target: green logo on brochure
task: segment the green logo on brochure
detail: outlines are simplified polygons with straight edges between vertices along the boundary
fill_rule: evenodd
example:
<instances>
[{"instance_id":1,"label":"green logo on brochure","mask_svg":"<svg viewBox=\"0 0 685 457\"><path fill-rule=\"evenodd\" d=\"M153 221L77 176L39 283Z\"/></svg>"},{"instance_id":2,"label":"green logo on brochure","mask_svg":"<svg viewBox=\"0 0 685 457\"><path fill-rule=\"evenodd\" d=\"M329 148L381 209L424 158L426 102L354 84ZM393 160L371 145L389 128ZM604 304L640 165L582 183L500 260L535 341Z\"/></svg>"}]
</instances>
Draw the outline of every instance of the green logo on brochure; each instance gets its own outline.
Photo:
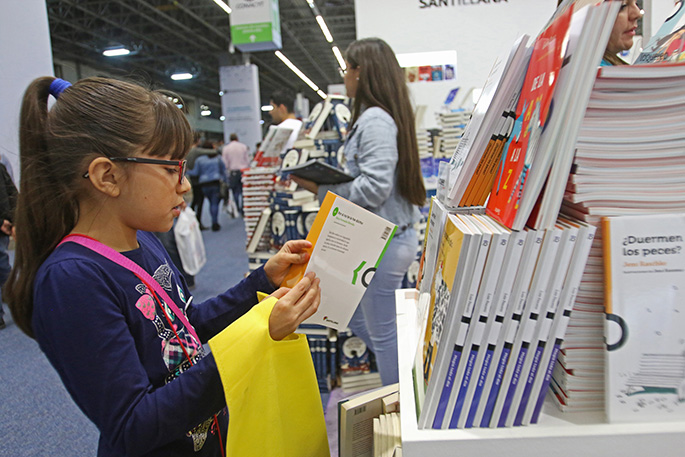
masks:
<instances>
[{"instance_id":1,"label":"green logo on brochure","mask_svg":"<svg viewBox=\"0 0 685 457\"><path fill-rule=\"evenodd\" d=\"M338 212L338 207L335 207L332 213L333 216L336 216Z\"/></svg>"}]
</instances>

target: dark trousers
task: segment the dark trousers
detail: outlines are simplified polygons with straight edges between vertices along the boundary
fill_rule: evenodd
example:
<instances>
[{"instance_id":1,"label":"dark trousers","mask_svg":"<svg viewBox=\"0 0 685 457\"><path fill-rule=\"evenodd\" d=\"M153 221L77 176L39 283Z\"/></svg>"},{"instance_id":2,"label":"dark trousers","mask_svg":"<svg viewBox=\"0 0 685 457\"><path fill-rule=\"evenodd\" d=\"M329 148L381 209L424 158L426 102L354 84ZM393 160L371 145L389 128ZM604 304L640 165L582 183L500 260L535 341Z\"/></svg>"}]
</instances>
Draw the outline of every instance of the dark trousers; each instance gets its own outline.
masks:
<instances>
[{"instance_id":1,"label":"dark trousers","mask_svg":"<svg viewBox=\"0 0 685 457\"><path fill-rule=\"evenodd\" d=\"M192 202L191 203L191 207L196 214L197 219L201 226L201 220L204 201L205 196L201 186L200 185L197 177L190 177L190 181L193 194Z\"/></svg>"},{"instance_id":2,"label":"dark trousers","mask_svg":"<svg viewBox=\"0 0 685 457\"><path fill-rule=\"evenodd\" d=\"M242 182L241 180L242 176L242 172L239 170L231 170L229 174L229 187L232 191L236 207L241 214L243 213L242 200Z\"/></svg>"}]
</instances>

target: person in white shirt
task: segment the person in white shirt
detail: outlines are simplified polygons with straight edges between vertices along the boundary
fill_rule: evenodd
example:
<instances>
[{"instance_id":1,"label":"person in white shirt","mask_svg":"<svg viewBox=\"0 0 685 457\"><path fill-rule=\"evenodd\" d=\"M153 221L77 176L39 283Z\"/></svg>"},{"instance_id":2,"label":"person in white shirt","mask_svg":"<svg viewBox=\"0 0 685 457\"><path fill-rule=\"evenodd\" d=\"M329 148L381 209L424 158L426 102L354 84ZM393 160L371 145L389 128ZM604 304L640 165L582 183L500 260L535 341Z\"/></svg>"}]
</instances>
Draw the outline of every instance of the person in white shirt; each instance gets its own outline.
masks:
<instances>
[{"instance_id":1,"label":"person in white shirt","mask_svg":"<svg viewBox=\"0 0 685 457\"><path fill-rule=\"evenodd\" d=\"M281 127L294 129L286 145L286 150L291 148L297 139L302 125L302 121L297 119L294 113L294 106L295 98L291 93L279 90L271 94L270 103L273 109L269 112L274 123Z\"/></svg>"},{"instance_id":2,"label":"person in white shirt","mask_svg":"<svg viewBox=\"0 0 685 457\"><path fill-rule=\"evenodd\" d=\"M236 207L241 215L243 214L242 197L242 181L241 183L242 174L241 170L246 169L250 167L250 158L248 146L240 142L236 133L230 133L230 142L222 147L222 158L224 162L228 176L229 187L232 191Z\"/></svg>"}]
</instances>

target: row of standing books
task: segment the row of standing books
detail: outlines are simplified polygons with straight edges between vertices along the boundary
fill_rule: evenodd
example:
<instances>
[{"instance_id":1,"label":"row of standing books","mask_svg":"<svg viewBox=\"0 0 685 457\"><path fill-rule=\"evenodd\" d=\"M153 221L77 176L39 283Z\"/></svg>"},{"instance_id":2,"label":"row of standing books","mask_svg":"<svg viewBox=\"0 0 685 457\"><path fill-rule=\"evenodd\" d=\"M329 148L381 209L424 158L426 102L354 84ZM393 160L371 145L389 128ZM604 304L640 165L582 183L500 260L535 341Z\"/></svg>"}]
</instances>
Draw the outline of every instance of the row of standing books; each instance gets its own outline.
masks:
<instances>
[{"instance_id":1,"label":"row of standing books","mask_svg":"<svg viewBox=\"0 0 685 457\"><path fill-rule=\"evenodd\" d=\"M568 320L595 231L594 227L580 221L560 218L552 229L511 231L488 216L451 213L438 199L433 198L419 285L424 337L417 351L414 376L418 393L419 428L457 428L523 425L537 421Z\"/></svg>"}]
</instances>

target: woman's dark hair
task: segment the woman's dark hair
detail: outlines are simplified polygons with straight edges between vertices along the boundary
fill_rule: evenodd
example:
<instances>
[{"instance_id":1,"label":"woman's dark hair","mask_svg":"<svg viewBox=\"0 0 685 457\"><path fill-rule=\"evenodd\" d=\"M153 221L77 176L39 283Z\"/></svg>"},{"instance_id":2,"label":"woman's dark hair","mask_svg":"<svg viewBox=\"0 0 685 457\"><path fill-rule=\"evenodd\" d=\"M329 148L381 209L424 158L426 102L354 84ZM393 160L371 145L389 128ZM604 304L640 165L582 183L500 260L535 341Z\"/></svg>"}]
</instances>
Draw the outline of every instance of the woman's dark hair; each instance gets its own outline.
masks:
<instances>
[{"instance_id":1,"label":"woman's dark hair","mask_svg":"<svg viewBox=\"0 0 685 457\"><path fill-rule=\"evenodd\" d=\"M65 89L48 112L49 88L55 77L40 77L31 83L24 94L20 117L20 158L21 180L15 218L16 234L16 253L13 268L3 291L3 297L9 305L15 322L23 332L32 337L33 285L37 270L61 240L72 230L79 218L79 199L87 197L90 190L83 177L93 159L100 156L119 157L146 154L153 156L165 156L170 154L173 159L182 159L192 144L193 133L184 114L169 98L169 94L150 90L133 83L105 78L90 78L84 79Z\"/></svg>"},{"instance_id":2,"label":"woman's dark hair","mask_svg":"<svg viewBox=\"0 0 685 457\"><path fill-rule=\"evenodd\" d=\"M426 194L420 167L414 115L403 70L399 65L394 53L386 42L377 38L368 38L351 42L346 51L346 59L352 69L360 68L358 86L354 100L350 128L356 123L364 107L379 107L388 113L393 119L398 129L397 140L398 149L397 182L398 190L401 196L411 203L420 206L425 204Z\"/></svg>"}]
</instances>

